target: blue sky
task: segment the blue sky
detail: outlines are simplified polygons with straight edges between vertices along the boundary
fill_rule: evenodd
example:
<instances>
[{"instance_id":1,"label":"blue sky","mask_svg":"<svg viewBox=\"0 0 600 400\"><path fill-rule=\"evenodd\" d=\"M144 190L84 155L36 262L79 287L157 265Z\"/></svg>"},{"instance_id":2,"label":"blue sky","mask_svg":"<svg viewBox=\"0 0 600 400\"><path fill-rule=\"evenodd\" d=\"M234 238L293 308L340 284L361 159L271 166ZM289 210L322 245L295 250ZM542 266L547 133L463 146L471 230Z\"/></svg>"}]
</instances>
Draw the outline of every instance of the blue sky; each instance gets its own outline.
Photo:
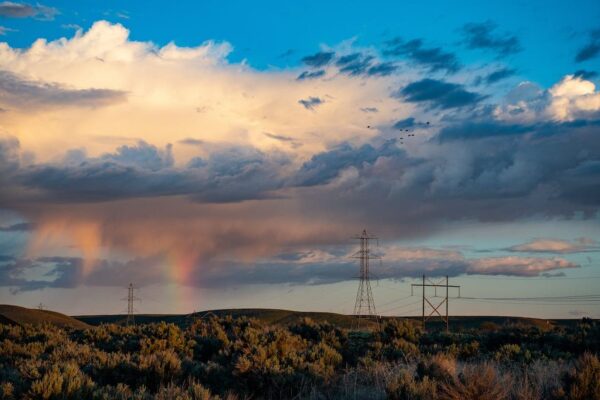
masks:
<instances>
[{"instance_id":1,"label":"blue sky","mask_svg":"<svg viewBox=\"0 0 600 400\"><path fill-rule=\"evenodd\" d=\"M149 312L185 312L194 309L249 306L350 312L355 289L352 236L365 228L380 235L384 258L374 295L386 314L413 312L412 298L395 302L424 270L431 275L449 275L473 297L536 297L595 294L599 272L600 140L600 5L595 1L475 2L186 2L59 1L42 3L0 2L0 183L0 302L30 305L41 303L71 314L121 311L117 294L131 280L151 299L142 309ZM547 317L599 316L596 302L515 305L474 299L457 301L457 314L510 314ZM84 292L86 299L73 303Z\"/></svg>"}]
</instances>

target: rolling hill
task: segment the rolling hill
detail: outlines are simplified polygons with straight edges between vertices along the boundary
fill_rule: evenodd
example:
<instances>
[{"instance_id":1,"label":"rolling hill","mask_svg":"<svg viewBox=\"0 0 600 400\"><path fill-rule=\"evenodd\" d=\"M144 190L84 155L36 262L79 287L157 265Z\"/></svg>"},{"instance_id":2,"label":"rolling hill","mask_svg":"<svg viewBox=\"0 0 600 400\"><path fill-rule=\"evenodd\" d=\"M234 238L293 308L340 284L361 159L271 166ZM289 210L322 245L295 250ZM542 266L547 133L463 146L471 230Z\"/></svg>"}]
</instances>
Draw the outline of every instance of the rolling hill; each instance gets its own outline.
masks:
<instances>
[{"instance_id":1,"label":"rolling hill","mask_svg":"<svg viewBox=\"0 0 600 400\"><path fill-rule=\"evenodd\" d=\"M205 318L211 315L222 317L226 316L254 318L264 323L274 325L288 325L293 324L306 317L318 322L326 321L341 328L350 328L355 320L355 316L324 312L308 312L274 309L222 309L218 310L204 311L191 314L140 314L135 316L135 321L139 323L168 322L180 325L186 325L199 318ZM475 329L492 329L499 326L508 325L516 325L530 327L547 328L575 324L579 319L554 319L550 320L533 318L504 316L455 316L450 318L450 326L452 330ZM86 315L72 317L91 325L98 325L104 323L125 323L126 315ZM440 320L432 320L427 323L428 328L435 329L443 329L444 325ZM381 317L385 319L407 319L416 324L420 324L420 317ZM367 321L366 327L375 327L374 321Z\"/></svg>"},{"instance_id":2,"label":"rolling hill","mask_svg":"<svg viewBox=\"0 0 600 400\"><path fill-rule=\"evenodd\" d=\"M54 311L33 309L12 305L0 305L0 323L7 324L14 324L18 325L31 324L35 325L44 323L48 323L63 327L69 327L79 329L84 329L92 327L84 322L60 313Z\"/></svg>"}]
</instances>

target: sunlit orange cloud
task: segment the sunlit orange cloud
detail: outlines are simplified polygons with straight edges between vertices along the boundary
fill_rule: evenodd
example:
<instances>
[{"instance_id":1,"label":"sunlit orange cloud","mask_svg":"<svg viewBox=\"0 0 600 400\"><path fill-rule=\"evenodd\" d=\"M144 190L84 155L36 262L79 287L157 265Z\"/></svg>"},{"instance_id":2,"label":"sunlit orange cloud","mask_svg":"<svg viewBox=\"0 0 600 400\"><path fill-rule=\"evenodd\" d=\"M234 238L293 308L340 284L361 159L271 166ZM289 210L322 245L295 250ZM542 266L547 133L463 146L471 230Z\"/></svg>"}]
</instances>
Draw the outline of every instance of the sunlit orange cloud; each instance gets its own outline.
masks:
<instances>
[{"instance_id":1,"label":"sunlit orange cloud","mask_svg":"<svg viewBox=\"0 0 600 400\"><path fill-rule=\"evenodd\" d=\"M187 138L252 146L264 151L276 149L290 153L302 160L334 143L346 140L363 142L376 135L377 131L367 126L390 125L395 119L408 117L414 109L413 105L400 102L389 95L398 85L414 76L410 71L403 75L363 79L344 75L333 69L329 71L326 79L303 81L295 80L302 68L283 70L257 71L245 63L231 64L225 58L231 50L230 44L209 42L190 48L181 48L172 44L159 48L149 42L136 42L129 39L129 31L121 25L102 21L96 23L86 32L79 32L73 37L50 42L38 40L28 50L12 49L6 44L0 44L0 68L30 81L57 84L69 89L108 89L125 93L124 99L120 97L112 103L86 107L79 104L44 104L37 107L15 108L0 117L6 132L19 138L23 149L34 153L38 161L54 160L63 156L66 149L84 147L91 156L114 150L115 146L141 139L160 147ZM201 149L179 145L174 148L176 163L184 164ZM308 110L298 102L311 96L320 97L324 103L314 110ZM289 142L274 139L277 135L293 138L296 145L292 148ZM360 112L363 107L377 108L377 113Z\"/></svg>"}]
</instances>

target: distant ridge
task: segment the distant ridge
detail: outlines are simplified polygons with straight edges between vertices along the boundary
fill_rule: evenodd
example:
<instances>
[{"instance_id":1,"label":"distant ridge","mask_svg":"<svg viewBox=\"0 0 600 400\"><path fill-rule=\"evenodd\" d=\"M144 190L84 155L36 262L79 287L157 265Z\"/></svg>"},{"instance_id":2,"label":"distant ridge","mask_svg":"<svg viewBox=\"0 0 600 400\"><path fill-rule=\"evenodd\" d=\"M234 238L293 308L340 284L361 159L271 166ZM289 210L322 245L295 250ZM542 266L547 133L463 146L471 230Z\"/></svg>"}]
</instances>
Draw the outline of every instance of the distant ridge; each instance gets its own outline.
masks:
<instances>
[{"instance_id":1,"label":"distant ridge","mask_svg":"<svg viewBox=\"0 0 600 400\"><path fill-rule=\"evenodd\" d=\"M7 324L22 325L29 324L36 325L45 323L49 323L61 327L69 327L79 329L84 329L91 328L91 326L84 322L57 312L46 310L33 309L12 305L0 305L0 323Z\"/></svg>"},{"instance_id":2,"label":"distant ridge","mask_svg":"<svg viewBox=\"0 0 600 400\"><path fill-rule=\"evenodd\" d=\"M135 316L136 323L150 323L165 322L180 325L187 325L195 319L204 318L214 315L220 317L231 316L235 318L240 317L254 318L266 324L283 326L296 323L305 318L309 318L317 322L328 322L340 328L350 328L353 324L355 316L326 312L309 312L275 309L220 309L203 311L190 314L139 314ZM563 326L575 324L580 319L545 319L507 316L456 316L450 318L450 326L452 330L461 329L474 329L499 327L505 325L515 325L527 327L550 328L556 326ZM86 315L72 317L91 325L99 325L103 323L124 323L126 315ZM383 320L400 319L406 319L416 324L420 324L421 318L413 316L407 317L397 316L399 317L382 317ZM428 327L432 329L441 329L444 325L439 321L433 320L428 322ZM370 326L374 326L374 322L366 321Z\"/></svg>"}]
</instances>

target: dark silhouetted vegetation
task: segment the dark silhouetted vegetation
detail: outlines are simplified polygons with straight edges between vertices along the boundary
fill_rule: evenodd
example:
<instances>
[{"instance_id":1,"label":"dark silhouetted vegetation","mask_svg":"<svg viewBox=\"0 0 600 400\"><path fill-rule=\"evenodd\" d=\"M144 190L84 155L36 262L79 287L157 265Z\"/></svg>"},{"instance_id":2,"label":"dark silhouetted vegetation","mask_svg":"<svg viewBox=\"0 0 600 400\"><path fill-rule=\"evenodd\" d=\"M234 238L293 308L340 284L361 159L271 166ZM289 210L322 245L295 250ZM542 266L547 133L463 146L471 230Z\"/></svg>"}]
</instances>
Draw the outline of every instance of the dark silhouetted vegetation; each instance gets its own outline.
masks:
<instances>
[{"instance_id":1,"label":"dark silhouetted vegetation","mask_svg":"<svg viewBox=\"0 0 600 400\"><path fill-rule=\"evenodd\" d=\"M423 333L414 322L407 320L386 320L378 331L352 331L327 322L316 322L307 318L286 326L265 324L252 319L213 316L180 326L163 322L130 326L110 324L84 329L44 324L35 326L0 324L0 399L278 399L282 398L329 399L355 398L360 399L532 400L537 399L600 400L600 325L591 319L563 327L502 326L489 324L483 329L449 333L439 331Z\"/></svg>"}]
</instances>

